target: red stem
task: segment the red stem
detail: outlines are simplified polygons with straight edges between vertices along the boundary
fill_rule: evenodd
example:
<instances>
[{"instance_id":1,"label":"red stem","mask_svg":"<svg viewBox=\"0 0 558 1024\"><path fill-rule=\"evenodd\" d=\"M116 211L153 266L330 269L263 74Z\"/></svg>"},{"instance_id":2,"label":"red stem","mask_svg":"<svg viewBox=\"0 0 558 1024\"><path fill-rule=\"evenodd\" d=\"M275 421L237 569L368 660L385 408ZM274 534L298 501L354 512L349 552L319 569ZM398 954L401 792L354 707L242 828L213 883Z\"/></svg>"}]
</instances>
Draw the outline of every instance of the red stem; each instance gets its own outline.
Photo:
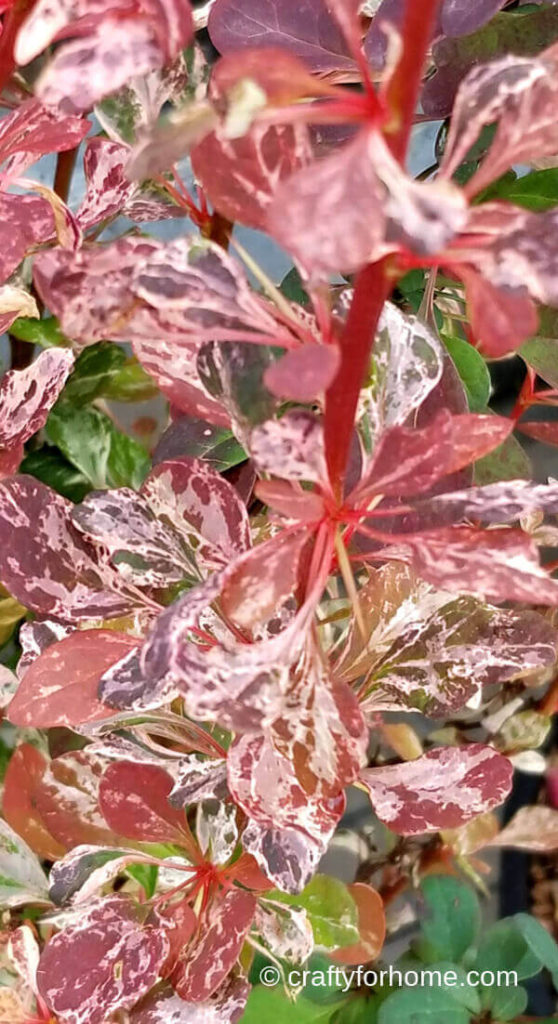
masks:
<instances>
[{"instance_id":1,"label":"red stem","mask_svg":"<svg viewBox=\"0 0 558 1024\"><path fill-rule=\"evenodd\" d=\"M421 87L424 64L434 29L437 15L441 0L407 0L402 35L404 48L400 60L388 85L387 94L388 107L394 119L393 124L386 129L387 140L394 155L402 162L405 158L414 120Z\"/></svg>"},{"instance_id":2,"label":"red stem","mask_svg":"<svg viewBox=\"0 0 558 1024\"><path fill-rule=\"evenodd\" d=\"M391 292L394 283L383 262L369 265L360 272L357 278L353 300L341 339L341 365L338 373L326 396L325 419L325 441L328 470L332 488L338 501L342 500L343 484L353 431L354 422L361 385L367 371L376 329L384 304Z\"/></svg>"}]
</instances>

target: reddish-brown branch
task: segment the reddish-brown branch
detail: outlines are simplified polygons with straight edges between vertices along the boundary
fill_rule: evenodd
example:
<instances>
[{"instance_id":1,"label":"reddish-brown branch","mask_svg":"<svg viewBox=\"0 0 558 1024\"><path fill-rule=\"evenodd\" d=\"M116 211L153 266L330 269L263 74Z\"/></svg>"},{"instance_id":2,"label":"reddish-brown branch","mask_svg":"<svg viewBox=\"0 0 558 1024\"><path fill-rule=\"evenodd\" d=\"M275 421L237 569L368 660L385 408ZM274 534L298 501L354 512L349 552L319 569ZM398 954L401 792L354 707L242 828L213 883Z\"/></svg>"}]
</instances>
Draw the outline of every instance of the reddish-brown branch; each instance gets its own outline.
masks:
<instances>
[{"instance_id":1,"label":"reddish-brown branch","mask_svg":"<svg viewBox=\"0 0 558 1024\"><path fill-rule=\"evenodd\" d=\"M325 421L325 437L326 455L330 481L338 502L342 497L343 483L350 447L359 394L367 370L374 337L383 306L391 291L394 283L383 262L370 265L362 270L356 281L354 297L341 340L342 361L340 369L326 396Z\"/></svg>"},{"instance_id":2,"label":"reddish-brown branch","mask_svg":"<svg viewBox=\"0 0 558 1024\"><path fill-rule=\"evenodd\" d=\"M389 84L387 92L388 106L394 120L387 137L388 142L395 156L402 162L405 158L418 103L425 61L432 36L441 0L407 0L405 18L402 31L403 39L403 53Z\"/></svg>"}]
</instances>

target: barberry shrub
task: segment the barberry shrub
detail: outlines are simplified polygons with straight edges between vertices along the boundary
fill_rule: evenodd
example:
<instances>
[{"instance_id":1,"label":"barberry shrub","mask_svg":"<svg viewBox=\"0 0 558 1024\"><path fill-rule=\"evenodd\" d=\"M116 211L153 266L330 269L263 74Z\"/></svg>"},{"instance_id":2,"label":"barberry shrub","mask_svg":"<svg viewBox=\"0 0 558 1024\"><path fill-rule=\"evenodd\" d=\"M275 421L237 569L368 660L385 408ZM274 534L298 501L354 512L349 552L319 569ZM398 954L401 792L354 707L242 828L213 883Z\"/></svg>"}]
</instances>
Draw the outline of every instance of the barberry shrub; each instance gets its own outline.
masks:
<instances>
[{"instance_id":1,"label":"barberry shrub","mask_svg":"<svg viewBox=\"0 0 558 1024\"><path fill-rule=\"evenodd\" d=\"M0 45L0 319L13 362L0 381L0 582L2 813L0 822L1 1024L232 1024L262 1020L384 1024L458 1024L519 1019L528 1005L524 981L545 969L558 979L555 913L519 913L482 930L477 890L487 894L482 850L513 847L548 856L558 851L558 806L550 729L557 702L557 482L539 480L558 432L552 413L558 393L558 10L553 3L519 5L498 0L209 0L3 0ZM455 967L458 987L363 987L356 971L344 985L330 968L380 963L385 940L418 916L421 928L402 964ZM499 809L512 790L514 769L531 774L536 796L503 823ZM256 231L287 255L292 268L280 282L255 254ZM472 968L516 971L515 985L458 981ZM325 977L323 994L292 984L292 969L308 966ZM416 139L437 135L432 164L415 177ZM512 383L492 406L491 374L503 367ZM343 882L332 872L332 847L343 853ZM264 965L275 970L276 988L265 987ZM515 430L528 437L536 472Z\"/></svg>"}]
</instances>

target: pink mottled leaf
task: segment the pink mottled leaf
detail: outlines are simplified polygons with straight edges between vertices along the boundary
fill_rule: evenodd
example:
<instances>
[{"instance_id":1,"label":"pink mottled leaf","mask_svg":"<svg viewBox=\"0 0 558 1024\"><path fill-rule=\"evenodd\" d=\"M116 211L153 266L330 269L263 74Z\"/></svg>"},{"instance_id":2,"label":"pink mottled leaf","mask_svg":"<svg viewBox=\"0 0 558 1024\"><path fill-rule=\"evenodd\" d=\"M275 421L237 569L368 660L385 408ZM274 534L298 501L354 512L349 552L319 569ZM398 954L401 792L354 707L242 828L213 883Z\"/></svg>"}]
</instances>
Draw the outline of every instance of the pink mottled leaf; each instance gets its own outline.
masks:
<instances>
[{"instance_id":1,"label":"pink mottled leaf","mask_svg":"<svg viewBox=\"0 0 558 1024\"><path fill-rule=\"evenodd\" d=\"M25 101L13 111L4 115L0 123L0 164L8 161L0 173L0 179L3 185L24 173L39 157L50 152L58 152L68 150L78 146L91 127L90 121L77 117L65 117L43 105L34 98Z\"/></svg>"},{"instance_id":2,"label":"pink mottled leaf","mask_svg":"<svg viewBox=\"0 0 558 1024\"><path fill-rule=\"evenodd\" d=\"M171 776L162 768L156 766L122 761L111 764L102 777L99 792L99 805L105 819L111 828L129 838L145 842L171 842L182 846L187 828L184 812L171 806L168 798L174 784Z\"/></svg>"},{"instance_id":3,"label":"pink mottled leaf","mask_svg":"<svg viewBox=\"0 0 558 1024\"><path fill-rule=\"evenodd\" d=\"M368 792L376 814L391 830L404 835L411 835L457 827L472 818L501 804L510 791L513 771L510 761L491 748L480 744L471 744L464 747L451 747L436 749L411 762L365 769L360 777Z\"/></svg>"},{"instance_id":4,"label":"pink mottled leaf","mask_svg":"<svg viewBox=\"0 0 558 1024\"><path fill-rule=\"evenodd\" d=\"M558 849L558 810L552 807L537 805L521 808L495 837L490 839L486 845L498 847L537 851L543 854L553 852Z\"/></svg>"},{"instance_id":5,"label":"pink mottled leaf","mask_svg":"<svg viewBox=\"0 0 558 1024\"><path fill-rule=\"evenodd\" d=\"M393 427L384 433L375 451L370 465L357 489L356 494L360 500L364 494L376 493L388 496L411 495L427 490L443 477L456 472L498 447L509 435L513 427L509 419L502 417L468 414L453 416L446 410L440 410L435 419L427 426L421 429L402 427Z\"/></svg>"},{"instance_id":6,"label":"pink mottled leaf","mask_svg":"<svg viewBox=\"0 0 558 1024\"><path fill-rule=\"evenodd\" d=\"M456 527L451 529L423 533L420 538L413 541L411 548L411 561L419 575L438 586L452 590L471 593L497 601L511 600L537 604L558 604L558 583L550 578L540 564L537 548L529 537L520 530L506 529L483 531L468 527Z\"/></svg>"},{"instance_id":7,"label":"pink mottled leaf","mask_svg":"<svg viewBox=\"0 0 558 1024\"><path fill-rule=\"evenodd\" d=\"M322 424L316 416L307 411L288 411L280 420L271 420L255 428L251 433L249 445L251 455L259 470L291 480L306 480L320 483L327 479Z\"/></svg>"},{"instance_id":8,"label":"pink mottled leaf","mask_svg":"<svg viewBox=\"0 0 558 1024\"><path fill-rule=\"evenodd\" d=\"M234 799L252 820L243 834L243 847L253 855L267 876L287 891L300 891L305 885L325 850L343 810L344 801L337 796L325 799L308 795L297 780L292 763L275 749L264 736L250 737L245 736L236 740L230 749L227 761L229 786Z\"/></svg>"},{"instance_id":9,"label":"pink mottled leaf","mask_svg":"<svg viewBox=\"0 0 558 1024\"><path fill-rule=\"evenodd\" d=\"M80 227L85 231L104 220L123 214L139 222L160 220L177 215L183 215L184 211L159 197L155 198L141 193L138 185L130 180L126 173L126 167L130 154L129 147L102 137L96 137L89 140L84 155L84 171L86 179L87 191L84 199L76 214Z\"/></svg>"},{"instance_id":10,"label":"pink mottled leaf","mask_svg":"<svg viewBox=\"0 0 558 1024\"><path fill-rule=\"evenodd\" d=\"M413 410L418 409L441 380L443 368L443 351L435 333L417 317L404 314L394 303L388 302L384 306L373 348L373 372L371 384L362 392L361 401L363 408L362 420L367 434L375 443L386 428L404 424Z\"/></svg>"},{"instance_id":11,"label":"pink mottled leaf","mask_svg":"<svg viewBox=\"0 0 558 1024\"><path fill-rule=\"evenodd\" d=\"M498 178L513 164L532 161L555 153L558 148L558 129L553 113L556 103L556 51L552 48L535 58L526 58L510 55L472 69L462 83L456 98L451 121L451 127L445 153L443 174L447 177L453 174L479 136L483 128L495 122L499 124L487 156L481 166L467 186L468 193L474 195Z\"/></svg>"},{"instance_id":12,"label":"pink mottled leaf","mask_svg":"<svg viewBox=\"0 0 558 1024\"><path fill-rule=\"evenodd\" d=\"M0 382L0 447L8 447L24 443L45 424L48 414L61 392L73 365L74 358L71 352L65 349L48 349L40 354L36 360L26 369L8 371Z\"/></svg>"},{"instance_id":13,"label":"pink mottled leaf","mask_svg":"<svg viewBox=\"0 0 558 1024\"><path fill-rule=\"evenodd\" d=\"M92 492L72 510L71 517L79 532L102 552L103 557L109 556L112 565L123 577L138 586L164 587L180 581L193 572L193 561L178 530L174 525L173 509L169 507L166 521L158 517L145 498L128 488L121 488L116 490Z\"/></svg>"},{"instance_id":14,"label":"pink mottled leaf","mask_svg":"<svg viewBox=\"0 0 558 1024\"><path fill-rule=\"evenodd\" d=\"M306 345L289 352L265 371L264 381L269 390L278 397L304 403L314 401L330 387L337 373L340 363L340 356L338 346Z\"/></svg>"},{"instance_id":15,"label":"pink mottled leaf","mask_svg":"<svg viewBox=\"0 0 558 1024\"><path fill-rule=\"evenodd\" d=\"M109 630L74 631L70 636L51 646L34 662L25 674L8 711L9 720L20 726L30 726L34 728L69 727L110 717L112 711L98 700L97 690L100 677L107 668L122 657L128 651L137 647L137 639Z\"/></svg>"},{"instance_id":16,"label":"pink mottled leaf","mask_svg":"<svg viewBox=\"0 0 558 1024\"><path fill-rule=\"evenodd\" d=\"M303 547L307 539L307 533L303 530L299 532L282 533L258 546L237 559L231 573L227 577L221 598L221 605L226 615L240 626L248 629L257 627L271 618L273 614L295 591L298 581L299 563Z\"/></svg>"},{"instance_id":17,"label":"pink mottled leaf","mask_svg":"<svg viewBox=\"0 0 558 1024\"><path fill-rule=\"evenodd\" d=\"M90 31L59 48L40 76L36 86L36 94L47 106L57 106L68 114L90 109L102 97L117 90L135 76L144 75L165 65L189 43L193 33L193 28L190 8L179 0L149 0L140 11L131 9L129 4L121 2L109 8L101 22L89 21ZM24 55L28 60L29 47L24 46ZM83 65L88 67L88 76L83 75Z\"/></svg>"},{"instance_id":18,"label":"pink mottled leaf","mask_svg":"<svg viewBox=\"0 0 558 1024\"><path fill-rule=\"evenodd\" d=\"M165 678L169 676L183 696L190 715L199 721L216 720L227 728L242 732L257 731L276 716L282 699L282 689L289 674L289 658L295 656L300 639L291 627L268 639L253 643L241 643L229 635L216 645L205 645L190 631L197 626L200 614L218 597L223 585L223 579L215 577L186 593L160 616L143 650L142 661L146 679L144 689L150 700L157 691L157 685L165 686Z\"/></svg>"},{"instance_id":19,"label":"pink mottled leaf","mask_svg":"<svg viewBox=\"0 0 558 1024\"><path fill-rule=\"evenodd\" d=\"M157 249L157 243L149 239L128 237L105 246L95 245L85 246L75 254L59 249L43 252L34 260L34 280L41 297L52 313L60 319L62 329L67 336L85 345L104 339L112 340L129 339L129 312L135 301L131 288L132 276L137 262ZM160 333L154 321L150 326L155 335Z\"/></svg>"},{"instance_id":20,"label":"pink mottled leaf","mask_svg":"<svg viewBox=\"0 0 558 1024\"><path fill-rule=\"evenodd\" d=\"M222 133L212 132L196 146L192 154L192 164L196 177L201 183L208 198L218 211L233 222L237 221L255 229L265 230L267 222L267 213L279 183L285 180L310 161L312 154L306 128L300 125L270 126L256 124L239 139L226 138Z\"/></svg>"},{"instance_id":21,"label":"pink mottled leaf","mask_svg":"<svg viewBox=\"0 0 558 1024\"><path fill-rule=\"evenodd\" d=\"M209 18L209 31L213 44L223 54L254 47L277 47L285 49L299 57L314 71L326 72L339 71L354 71L354 63L350 55L341 31L322 0L306 0L297 6L284 4L279 0L217 0Z\"/></svg>"},{"instance_id":22,"label":"pink mottled leaf","mask_svg":"<svg viewBox=\"0 0 558 1024\"><path fill-rule=\"evenodd\" d=\"M252 923L256 907L256 900L253 894L239 889L230 889L221 899L210 904L205 918L201 924L199 937L193 950L186 949L174 969L171 980L178 995L187 1002L202 1003L216 992L237 961L246 935Z\"/></svg>"},{"instance_id":23,"label":"pink mottled leaf","mask_svg":"<svg viewBox=\"0 0 558 1024\"><path fill-rule=\"evenodd\" d=\"M392 155L381 135L372 129L363 129L343 148L294 174L289 181L279 186L269 212L269 230L306 270L319 278L338 272L352 272L402 246L409 247L421 255L439 252L465 224L467 214L464 198L457 189L442 183L418 183L406 175Z\"/></svg>"},{"instance_id":24,"label":"pink mottled leaf","mask_svg":"<svg viewBox=\"0 0 558 1024\"><path fill-rule=\"evenodd\" d=\"M46 616L51 615L70 623L84 619L114 617L131 609L130 601L105 588L105 581L92 554L72 526L70 519L71 503L38 481L28 476L19 476L0 483L0 577L12 595L32 610Z\"/></svg>"},{"instance_id":25,"label":"pink mottled leaf","mask_svg":"<svg viewBox=\"0 0 558 1024\"><path fill-rule=\"evenodd\" d=\"M201 1003L184 1002L168 983L159 985L133 1009L130 1015L130 1024L238 1024L243 1014L250 988L249 984L242 974L239 972L230 974L216 992L207 1000Z\"/></svg>"},{"instance_id":26,"label":"pink mottled leaf","mask_svg":"<svg viewBox=\"0 0 558 1024\"><path fill-rule=\"evenodd\" d=\"M56 642L63 639L72 632L74 627L51 620L45 619L37 619L23 622L20 628L18 639L22 649L21 655L17 667L17 674L20 679L43 651Z\"/></svg>"},{"instance_id":27,"label":"pink mottled leaf","mask_svg":"<svg viewBox=\"0 0 558 1024\"><path fill-rule=\"evenodd\" d=\"M184 808L188 805L205 800L224 800L227 795L227 781L226 764L224 760L209 759L202 761L194 754L183 757L173 771L174 785L168 799L173 807Z\"/></svg>"},{"instance_id":28,"label":"pink mottled leaf","mask_svg":"<svg viewBox=\"0 0 558 1024\"><path fill-rule=\"evenodd\" d=\"M0 230L0 283L4 282L16 269L32 247L51 238L54 234L55 226L51 205L43 198L36 196L9 194L4 192L0 194L0 221L2 226Z\"/></svg>"},{"instance_id":29,"label":"pink mottled leaf","mask_svg":"<svg viewBox=\"0 0 558 1024\"><path fill-rule=\"evenodd\" d=\"M189 416L202 419L219 426L230 427L230 416L221 402L212 398L200 387L199 378L195 365L198 347L194 344L176 343L170 338L166 337L153 339L135 337L133 341L134 352L142 366L155 380L159 388L175 408Z\"/></svg>"},{"instance_id":30,"label":"pink mottled leaf","mask_svg":"<svg viewBox=\"0 0 558 1024\"><path fill-rule=\"evenodd\" d=\"M543 511L554 513L558 512L558 485L554 482L547 484L537 484L527 480L510 480L455 492L441 494L418 503L416 507L427 511L432 521L440 524L455 523L468 519L485 523L510 523L536 512Z\"/></svg>"},{"instance_id":31,"label":"pink mottled leaf","mask_svg":"<svg viewBox=\"0 0 558 1024\"><path fill-rule=\"evenodd\" d=\"M73 849L52 867L49 879L49 896L56 906L87 904L132 863L147 864L153 863L153 858L133 850L82 844Z\"/></svg>"},{"instance_id":32,"label":"pink mottled leaf","mask_svg":"<svg viewBox=\"0 0 558 1024\"><path fill-rule=\"evenodd\" d=\"M155 467L146 479L142 487L142 494L152 512L164 523L168 522L185 540L188 545L196 550L198 556L213 567L220 567L228 563L231 559L249 548L251 543L249 522L246 509L232 485L202 460L187 457L164 462Z\"/></svg>"},{"instance_id":33,"label":"pink mottled leaf","mask_svg":"<svg viewBox=\"0 0 558 1024\"><path fill-rule=\"evenodd\" d=\"M51 938L41 956L37 976L39 992L49 1008L67 1024L104 1024L107 1018L118 1010L130 1008L156 983L160 967L168 952L168 941L163 930L142 923L142 910L124 896L115 895L92 901L79 920Z\"/></svg>"}]
</instances>

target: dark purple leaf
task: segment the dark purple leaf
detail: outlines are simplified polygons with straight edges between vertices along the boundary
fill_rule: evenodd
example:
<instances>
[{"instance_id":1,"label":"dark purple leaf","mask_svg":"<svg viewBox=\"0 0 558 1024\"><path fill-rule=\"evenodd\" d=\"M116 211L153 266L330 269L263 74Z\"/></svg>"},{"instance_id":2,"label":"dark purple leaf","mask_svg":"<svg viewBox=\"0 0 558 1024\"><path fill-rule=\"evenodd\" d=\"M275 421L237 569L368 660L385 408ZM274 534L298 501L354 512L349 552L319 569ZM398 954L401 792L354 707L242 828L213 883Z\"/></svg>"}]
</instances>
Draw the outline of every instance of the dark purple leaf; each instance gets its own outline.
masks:
<instances>
[{"instance_id":1,"label":"dark purple leaf","mask_svg":"<svg viewBox=\"0 0 558 1024\"><path fill-rule=\"evenodd\" d=\"M507 0L445 0L442 7L441 16L441 27L444 34L450 36L458 36L471 34L491 19L504 5Z\"/></svg>"},{"instance_id":2,"label":"dark purple leaf","mask_svg":"<svg viewBox=\"0 0 558 1024\"><path fill-rule=\"evenodd\" d=\"M47 1006L67 1024L102 1024L118 1010L131 1008L154 985L158 978L160 967L168 952L168 941L163 931L142 923L142 910L123 895L96 899L83 912L79 920L51 938L42 954L37 974L38 989Z\"/></svg>"},{"instance_id":3,"label":"dark purple leaf","mask_svg":"<svg viewBox=\"0 0 558 1024\"><path fill-rule=\"evenodd\" d=\"M295 6L291 4L286 5L279 0L217 0L209 18L209 32L213 43L222 54L249 48L266 46L283 48L301 58L314 71L324 72L341 71L355 72L355 66L342 33L322 0L304 0Z\"/></svg>"},{"instance_id":4,"label":"dark purple leaf","mask_svg":"<svg viewBox=\"0 0 558 1024\"><path fill-rule=\"evenodd\" d=\"M502 803L511 789L513 770L510 761L490 747L479 744L472 744L462 747L449 747L432 750L420 758L409 762L363 770L360 777L369 793L375 813L393 831L406 836L448 828L454 828Z\"/></svg>"}]
</instances>

